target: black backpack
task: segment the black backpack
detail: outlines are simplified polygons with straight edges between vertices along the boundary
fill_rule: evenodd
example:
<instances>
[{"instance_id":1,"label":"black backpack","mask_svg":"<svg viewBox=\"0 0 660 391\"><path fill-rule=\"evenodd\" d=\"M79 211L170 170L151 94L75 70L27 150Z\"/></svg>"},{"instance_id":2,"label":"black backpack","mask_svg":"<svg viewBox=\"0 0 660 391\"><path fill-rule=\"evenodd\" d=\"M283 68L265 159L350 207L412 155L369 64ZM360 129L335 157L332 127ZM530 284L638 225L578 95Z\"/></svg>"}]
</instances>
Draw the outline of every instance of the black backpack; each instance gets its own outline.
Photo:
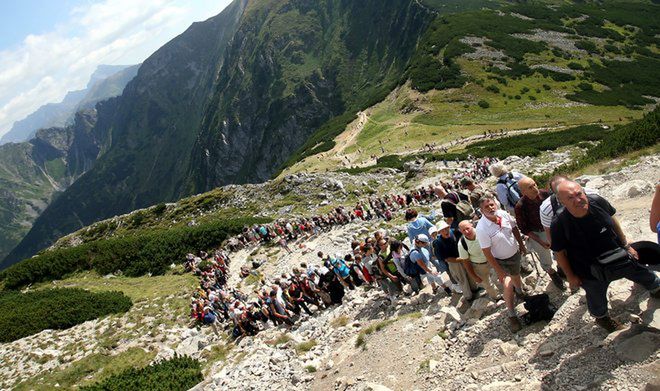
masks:
<instances>
[{"instance_id":1,"label":"black backpack","mask_svg":"<svg viewBox=\"0 0 660 391\"><path fill-rule=\"evenodd\" d=\"M497 183L500 184L504 184L506 188L507 201L512 209L521 198L521 191L518 185L518 181L514 180L512 173L508 173L507 177L504 179L499 179Z\"/></svg>"},{"instance_id":2,"label":"black backpack","mask_svg":"<svg viewBox=\"0 0 660 391\"><path fill-rule=\"evenodd\" d=\"M416 262L412 260L410 256L413 251L419 251L413 248L406 256L404 260L403 267L405 274L411 277L415 277L421 274L425 274L425 272Z\"/></svg>"},{"instance_id":3,"label":"black backpack","mask_svg":"<svg viewBox=\"0 0 660 391\"><path fill-rule=\"evenodd\" d=\"M528 296L524 299L524 308L528 311L522 318L525 324L530 324L542 321L550 321L553 317L557 310L557 308L550 302L549 297L546 293Z\"/></svg>"}]
</instances>

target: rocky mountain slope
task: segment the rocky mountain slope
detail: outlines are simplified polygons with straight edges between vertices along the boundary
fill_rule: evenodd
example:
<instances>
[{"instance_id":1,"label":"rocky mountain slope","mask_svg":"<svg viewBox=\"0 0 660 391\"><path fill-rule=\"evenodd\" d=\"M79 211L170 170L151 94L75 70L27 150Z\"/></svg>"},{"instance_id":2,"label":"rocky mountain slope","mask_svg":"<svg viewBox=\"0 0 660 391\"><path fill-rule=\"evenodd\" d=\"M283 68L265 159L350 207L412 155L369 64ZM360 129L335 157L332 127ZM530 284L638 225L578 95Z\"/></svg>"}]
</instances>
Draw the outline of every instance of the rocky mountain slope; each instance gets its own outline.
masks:
<instances>
[{"instance_id":1,"label":"rocky mountain slope","mask_svg":"<svg viewBox=\"0 0 660 391\"><path fill-rule=\"evenodd\" d=\"M127 66L120 65L116 66L104 65L99 65L96 70L91 76L86 88L82 90L68 92L61 103L48 103L23 119L15 122L10 131L3 135L0 141L0 145L11 142L16 143L27 141L33 138L38 130L43 128L64 127L73 123L75 113L83 109L92 109L96 103L109 98L120 95L126 85L136 75L139 65Z\"/></svg>"},{"instance_id":2,"label":"rocky mountain slope","mask_svg":"<svg viewBox=\"0 0 660 391\"><path fill-rule=\"evenodd\" d=\"M106 140L100 135L95 134L92 129L97 121L96 110L78 111L72 125L62 128L40 129L29 142L0 145L0 255L6 255L22 238L29 230L33 222L55 197L93 166Z\"/></svg>"},{"instance_id":3,"label":"rocky mountain slope","mask_svg":"<svg viewBox=\"0 0 660 391\"><path fill-rule=\"evenodd\" d=\"M197 282L189 275L130 278L110 275L103 277L85 273L63 280L42 284L31 289L54 286L81 287L94 290L120 289L139 302L128 313L91 321L66 330L44 332L0 346L0 352L7 363L0 372L1 386L22 389L72 388L77 384L89 384L104 376L104 372L116 373L129 361L142 366L155 359L170 357L176 353L190 355L203 361L205 380L194 389L254 389L383 390L436 389L504 390L513 387L524 390L640 389L659 385L657 358L660 347L659 303L648 298L648 294L626 281L615 282L609 290L613 314L627 325L626 329L608 336L593 323L585 308L583 292L572 295L556 290L546 276L534 272L525 278L526 284L538 292L547 290L559 310L552 321L537 323L511 335L501 306L482 298L466 304L455 297L433 296L428 287L418 296L401 298L395 306L385 306L381 292L361 289L350 292L343 304L301 319L292 330L271 327L257 335L233 343L207 329L186 328L188 297ZM622 169L605 174L582 176L578 180L597 190L613 204L630 240L655 239L640 222L645 220L652 195L652 184L660 175L660 155L656 154L626 163ZM276 248L249 248L232 253L232 273L229 284L249 290L251 279L242 280L236 271L256 258L268 260L258 271L269 280L304 261L317 263L315 252L347 251L351 240L381 227L396 234L404 225L398 217L390 223L374 221L352 223L296 245L292 255ZM380 180L390 191L432 183L462 168L453 164L426 163L411 184L402 173L361 174L350 178L356 183ZM568 154L552 152L535 158L509 158L506 163L524 173L561 164ZM320 192L340 197L346 189L330 184ZM304 174L291 177L290 182L304 184L309 178ZM612 161L611 166L626 162ZM257 192L255 198L268 194Z\"/></svg>"}]
</instances>

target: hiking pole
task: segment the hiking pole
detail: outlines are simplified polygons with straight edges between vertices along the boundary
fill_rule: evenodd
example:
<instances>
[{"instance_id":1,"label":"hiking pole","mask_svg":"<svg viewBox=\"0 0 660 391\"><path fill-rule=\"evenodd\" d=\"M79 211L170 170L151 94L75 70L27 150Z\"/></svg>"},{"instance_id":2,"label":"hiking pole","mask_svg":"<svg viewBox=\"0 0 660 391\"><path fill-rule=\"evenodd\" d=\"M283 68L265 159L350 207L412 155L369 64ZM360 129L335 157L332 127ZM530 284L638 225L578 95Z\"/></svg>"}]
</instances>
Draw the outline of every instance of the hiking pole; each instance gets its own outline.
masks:
<instances>
[{"instance_id":1,"label":"hiking pole","mask_svg":"<svg viewBox=\"0 0 660 391\"><path fill-rule=\"evenodd\" d=\"M541 274L538 267L537 263L540 263L540 258L536 252L536 251L532 250L528 251L531 256L533 266L536 271L537 275L537 279L534 285L534 291L538 285L538 284L541 279ZM526 241L526 247L529 249L528 245L530 241L529 237Z\"/></svg>"}]
</instances>

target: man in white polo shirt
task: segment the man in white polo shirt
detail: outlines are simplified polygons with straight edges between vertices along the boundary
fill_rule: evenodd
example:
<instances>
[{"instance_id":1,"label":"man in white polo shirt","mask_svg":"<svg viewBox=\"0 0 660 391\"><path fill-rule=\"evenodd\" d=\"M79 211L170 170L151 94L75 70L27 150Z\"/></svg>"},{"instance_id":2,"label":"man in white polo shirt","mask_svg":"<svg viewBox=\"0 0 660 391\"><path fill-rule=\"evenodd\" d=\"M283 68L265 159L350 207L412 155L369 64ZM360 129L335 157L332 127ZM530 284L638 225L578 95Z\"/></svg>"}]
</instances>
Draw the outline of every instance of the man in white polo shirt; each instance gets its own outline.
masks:
<instances>
[{"instance_id":1,"label":"man in white polo shirt","mask_svg":"<svg viewBox=\"0 0 660 391\"><path fill-rule=\"evenodd\" d=\"M477 225L476 234L481 248L488 262L496 272L500 281L504 287L504 297L508 311L510 327L513 332L519 331L522 327L515 310L515 302L514 291L519 296L524 296L522 282L520 274L522 254L527 252L522 236L516 225L515 219L508 213L498 208L496 201L492 196L486 194L479 203L482 216Z\"/></svg>"},{"instance_id":2,"label":"man in white polo shirt","mask_svg":"<svg viewBox=\"0 0 660 391\"><path fill-rule=\"evenodd\" d=\"M459 223L459 229L463 235L459 242L458 248L459 254L459 260L462 261L469 276L479 285L485 289L491 299L495 301L500 299L500 295L491 278L491 268L481 248L476 236L476 231L471 221L464 220Z\"/></svg>"}]
</instances>

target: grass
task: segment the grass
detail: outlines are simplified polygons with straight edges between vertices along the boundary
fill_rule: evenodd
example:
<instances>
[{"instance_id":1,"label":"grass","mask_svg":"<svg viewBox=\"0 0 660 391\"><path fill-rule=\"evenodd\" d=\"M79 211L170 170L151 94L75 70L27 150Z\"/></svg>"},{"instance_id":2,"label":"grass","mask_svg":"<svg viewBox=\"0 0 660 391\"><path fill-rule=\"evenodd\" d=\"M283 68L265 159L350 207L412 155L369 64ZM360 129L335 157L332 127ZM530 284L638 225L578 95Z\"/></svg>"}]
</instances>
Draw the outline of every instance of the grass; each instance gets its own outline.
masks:
<instances>
[{"instance_id":1,"label":"grass","mask_svg":"<svg viewBox=\"0 0 660 391\"><path fill-rule=\"evenodd\" d=\"M25 390L40 390L67 389L74 389L78 386L89 385L102 380L130 368L144 367L150 363L155 356L155 352L147 352L140 348L134 347L116 355L98 354L93 354L77 361L66 367L54 369L27 380L16 385L13 389L18 391Z\"/></svg>"},{"instance_id":2,"label":"grass","mask_svg":"<svg viewBox=\"0 0 660 391\"><path fill-rule=\"evenodd\" d=\"M277 346L282 345L287 343L292 340L291 336L285 333L281 333L276 339L268 341L266 341L267 344L273 346Z\"/></svg>"},{"instance_id":3,"label":"grass","mask_svg":"<svg viewBox=\"0 0 660 391\"><path fill-rule=\"evenodd\" d=\"M355 344L355 348L361 348L366 351L366 338L367 336L379 331L396 322L399 319L388 319L386 320L380 321L372 324L361 330L357 337Z\"/></svg>"},{"instance_id":4,"label":"grass","mask_svg":"<svg viewBox=\"0 0 660 391\"><path fill-rule=\"evenodd\" d=\"M349 321L348 317L344 315L341 315L341 316L334 318L331 322L331 326L336 328L341 327L343 327L347 325Z\"/></svg>"},{"instance_id":5,"label":"grass","mask_svg":"<svg viewBox=\"0 0 660 391\"><path fill-rule=\"evenodd\" d=\"M92 271L87 271L75 274L62 280L40 283L33 286L33 289L43 289L57 287L71 287L80 288L94 292L110 291L114 290L123 292L135 302L162 298L174 294L178 294L191 291L198 283L197 279L192 274L173 275L130 277L121 276L110 278L105 278Z\"/></svg>"},{"instance_id":6,"label":"grass","mask_svg":"<svg viewBox=\"0 0 660 391\"><path fill-rule=\"evenodd\" d=\"M318 370L317 369L315 366L311 365L308 365L303 368L309 373L314 373Z\"/></svg>"},{"instance_id":7,"label":"grass","mask_svg":"<svg viewBox=\"0 0 660 391\"><path fill-rule=\"evenodd\" d=\"M296 351L299 355L303 354L309 351L315 347L318 343L315 339L311 339L311 340L304 342L302 342L298 344L294 347Z\"/></svg>"}]
</instances>

